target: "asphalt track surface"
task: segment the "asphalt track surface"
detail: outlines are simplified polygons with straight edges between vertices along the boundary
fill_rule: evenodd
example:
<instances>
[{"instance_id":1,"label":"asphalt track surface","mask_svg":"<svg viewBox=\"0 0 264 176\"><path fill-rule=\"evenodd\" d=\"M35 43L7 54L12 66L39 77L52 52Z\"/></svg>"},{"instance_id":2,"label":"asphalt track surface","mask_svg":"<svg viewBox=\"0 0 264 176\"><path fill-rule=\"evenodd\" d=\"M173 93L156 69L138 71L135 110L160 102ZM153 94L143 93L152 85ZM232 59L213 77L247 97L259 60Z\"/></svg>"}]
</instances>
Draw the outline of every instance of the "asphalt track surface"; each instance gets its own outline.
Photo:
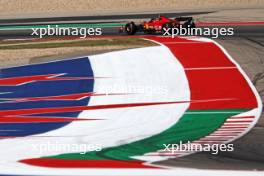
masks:
<instances>
[{"instance_id":1,"label":"asphalt track surface","mask_svg":"<svg viewBox=\"0 0 264 176\"><path fill-rule=\"evenodd\" d=\"M52 22L59 22L63 21L65 23L69 23L69 21L88 21L86 20L97 22L95 21L102 20L120 20L135 19L152 18L159 15L159 14L155 13L150 13L152 14L147 13L149 14L138 14L118 15L112 15L92 16L86 16L66 17L62 17L42 18L36 18L16 19L0 19L0 25L10 25L28 23L40 22L43 24L48 24ZM212 11L205 11L203 12L189 12L169 13L161 13L160 15L166 15L167 17L186 16L196 15L212 13Z\"/></svg>"},{"instance_id":2,"label":"asphalt track surface","mask_svg":"<svg viewBox=\"0 0 264 176\"><path fill-rule=\"evenodd\" d=\"M232 36L228 36L228 38L239 37L248 37L261 38L264 36L263 32L264 28L264 25L240 25L242 26L234 25L229 25L227 26L214 26L215 27L233 27L234 29L234 35ZM32 29L26 28L28 29L21 29L13 28L15 29L0 30L0 39L14 39L21 38L19 39L28 38L38 38L38 36L31 36L30 34L32 33ZM126 34L124 33L119 34L119 29L121 25L122 27L124 23L115 23L115 27L102 27L102 32L103 36L126 36ZM139 35L145 35L142 31L136 34ZM224 36L219 36L219 38L227 38ZM212 28L213 26L202 26ZM204 36L207 37L209 36Z\"/></svg>"},{"instance_id":3,"label":"asphalt track surface","mask_svg":"<svg viewBox=\"0 0 264 176\"><path fill-rule=\"evenodd\" d=\"M99 22L100 20L100 24L109 23L119 23L120 25L118 26L121 26L127 22L130 21L137 19L148 19L153 18L158 16L160 14L155 14L151 13L153 14L140 14L118 15L114 15L108 16L104 15L100 16L87 16L65 17L42 18L11 19L0 19L0 29L3 28L14 27L14 29L10 30L0 30L0 39L21 38L29 37L33 37L29 35L33 32L32 31L29 27L29 29L21 30L22 29L17 30L16 26L32 26L36 25L63 24L67 24L65 25L74 24L72 25L77 26L80 24L95 24ZM171 17L187 16L212 13L213 12L184 12L180 13L164 13L161 15L165 15L168 17L173 18ZM119 27L102 27L103 33L103 35L120 35L118 32Z\"/></svg>"},{"instance_id":4,"label":"asphalt track surface","mask_svg":"<svg viewBox=\"0 0 264 176\"><path fill-rule=\"evenodd\" d=\"M88 25L100 24L97 26L102 28L102 35L107 36L118 36L122 35L126 36L126 34L121 34L118 32L120 27L129 22L135 20L144 19L148 19L153 18L158 16L160 14L131 14L127 15L123 15L101 16L87 16L65 17L42 18L10 19L0 19L0 39L4 39L31 38L38 37L29 35L33 32L31 28L37 27L43 25L61 24L67 27L80 27ZM234 27L234 37L263 37L263 33L264 25L238 25L232 24L230 25L201 26L204 27L210 27L208 28L217 27ZM188 16L204 14L213 13L209 11L203 12L195 12L173 13L163 13L162 15L172 18L182 16ZM141 33L137 33L137 35L145 35L142 31ZM23 27L21 30L21 26Z\"/></svg>"},{"instance_id":5,"label":"asphalt track surface","mask_svg":"<svg viewBox=\"0 0 264 176\"><path fill-rule=\"evenodd\" d=\"M263 139L264 131L263 114L256 126L248 134L234 142L234 146L238 149L233 152L225 153L221 153L218 155L213 155L205 153L200 153L192 155L179 159L175 159L163 162L161 164L166 165L184 167L214 169L224 169L251 170L255 169L260 170L264 170L263 161L264 163ZM263 97L263 83L260 87L257 83L263 81L263 77L264 69L254 70L258 64L263 64L264 30L264 25L246 25L238 26L234 26L235 31L235 35L231 37L218 39L221 44L225 47L231 47L228 43L232 43L233 48L226 48L231 55L234 53L238 55L235 58L242 67L250 77L253 82L258 89L261 96ZM22 38L27 37L29 31L25 30L15 31L0 31L0 39L13 38ZM8 20L0 20L1 26L6 25L6 23L27 23L42 22L45 24L51 20L47 18L41 19ZM109 19L125 20L130 18L133 19L147 18L154 15L152 13L150 16L143 14L145 15L132 15L120 17L121 16L110 16ZM78 21L85 20L89 17L74 17L65 19L66 18L53 18L53 21L61 21L65 20L65 22L74 20ZM105 29L104 34L109 35L119 35L117 32L118 28L114 27ZM248 61L255 64L248 66L244 59L254 53L258 54ZM191 15L196 13L180 14L174 14L169 15L169 17L185 15ZM102 20L107 18L104 16L97 17L92 17L96 20ZM259 57L260 62L256 62L258 58L255 57ZM241 53L235 53L240 49Z\"/></svg>"}]
</instances>

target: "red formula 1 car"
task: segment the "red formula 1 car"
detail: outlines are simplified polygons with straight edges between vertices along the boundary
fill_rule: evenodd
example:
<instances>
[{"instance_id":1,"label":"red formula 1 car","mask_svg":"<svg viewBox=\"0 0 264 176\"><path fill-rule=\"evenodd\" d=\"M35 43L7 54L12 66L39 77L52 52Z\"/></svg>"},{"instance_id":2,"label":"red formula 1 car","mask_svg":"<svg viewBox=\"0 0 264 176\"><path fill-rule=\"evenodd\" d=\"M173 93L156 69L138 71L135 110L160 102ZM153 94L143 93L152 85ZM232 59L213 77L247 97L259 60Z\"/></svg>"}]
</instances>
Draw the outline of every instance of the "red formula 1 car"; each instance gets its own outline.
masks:
<instances>
[{"instance_id":1,"label":"red formula 1 car","mask_svg":"<svg viewBox=\"0 0 264 176\"><path fill-rule=\"evenodd\" d=\"M120 33L125 32L129 35L133 35L137 32L143 32L147 34L151 34L160 33L164 32L165 29L172 28L178 28L181 26L184 28L189 28L187 27L193 28L196 26L192 17L179 17L172 19L168 18L164 16L159 16L159 17L152 19L149 21L144 21L143 23L136 25L133 21L128 23L124 26L119 29L119 31Z\"/></svg>"}]
</instances>

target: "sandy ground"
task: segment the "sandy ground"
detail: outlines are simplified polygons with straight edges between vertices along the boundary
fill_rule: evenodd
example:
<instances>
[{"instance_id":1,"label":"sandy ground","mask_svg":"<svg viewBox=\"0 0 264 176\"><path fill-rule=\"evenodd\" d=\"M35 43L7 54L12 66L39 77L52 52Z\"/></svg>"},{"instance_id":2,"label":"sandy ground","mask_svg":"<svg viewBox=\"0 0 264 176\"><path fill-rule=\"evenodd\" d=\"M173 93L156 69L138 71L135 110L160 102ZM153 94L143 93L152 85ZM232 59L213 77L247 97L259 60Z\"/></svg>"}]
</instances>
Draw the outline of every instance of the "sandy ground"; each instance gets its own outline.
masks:
<instances>
[{"instance_id":1,"label":"sandy ground","mask_svg":"<svg viewBox=\"0 0 264 176\"><path fill-rule=\"evenodd\" d=\"M0 0L0 18L16 18L39 17L64 16L96 15L111 14L145 13L150 12L170 12L193 11L200 11L204 10L208 11L223 9L259 8L264 7L264 0L170 0L166 1L162 0L107 0L102 1L94 0L74 0L76 1L68 0L11 0Z\"/></svg>"}]
</instances>

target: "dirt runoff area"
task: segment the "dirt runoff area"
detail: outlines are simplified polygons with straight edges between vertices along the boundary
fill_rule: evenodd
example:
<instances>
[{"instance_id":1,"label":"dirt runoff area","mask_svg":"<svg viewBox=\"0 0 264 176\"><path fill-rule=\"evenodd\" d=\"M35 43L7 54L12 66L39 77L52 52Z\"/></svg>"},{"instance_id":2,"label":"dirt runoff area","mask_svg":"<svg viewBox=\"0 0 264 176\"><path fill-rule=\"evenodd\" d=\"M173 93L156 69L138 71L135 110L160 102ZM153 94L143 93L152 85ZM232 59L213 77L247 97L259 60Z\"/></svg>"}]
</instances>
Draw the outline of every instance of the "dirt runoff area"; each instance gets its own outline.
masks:
<instances>
[{"instance_id":1,"label":"dirt runoff area","mask_svg":"<svg viewBox=\"0 0 264 176\"><path fill-rule=\"evenodd\" d=\"M0 0L0 18L19 18L40 17L69 16L92 15L119 14L137 13L160 12L172 12L191 11L195 11L221 9L230 9L253 8L263 8L264 6L263 0L170 0L166 1L162 0L132 0L106 0L102 1L94 0L74 0L76 1L68 0L11 0Z\"/></svg>"},{"instance_id":2,"label":"dirt runoff area","mask_svg":"<svg viewBox=\"0 0 264 176\"><path fill-rule=\"evenodd\" d=\"M0 41L0 68L3 68L28 64L42 62L46 62L52 60L60 60L64 59L80 57L108 52L113 51L143 47L151 46L155 46L156 44L152 42L138 38L120 37L122 38L103 38L83 39L61 40L54 39L42 40L38 39L28 40L16 40Z\"/></svg>"}]
</instances>

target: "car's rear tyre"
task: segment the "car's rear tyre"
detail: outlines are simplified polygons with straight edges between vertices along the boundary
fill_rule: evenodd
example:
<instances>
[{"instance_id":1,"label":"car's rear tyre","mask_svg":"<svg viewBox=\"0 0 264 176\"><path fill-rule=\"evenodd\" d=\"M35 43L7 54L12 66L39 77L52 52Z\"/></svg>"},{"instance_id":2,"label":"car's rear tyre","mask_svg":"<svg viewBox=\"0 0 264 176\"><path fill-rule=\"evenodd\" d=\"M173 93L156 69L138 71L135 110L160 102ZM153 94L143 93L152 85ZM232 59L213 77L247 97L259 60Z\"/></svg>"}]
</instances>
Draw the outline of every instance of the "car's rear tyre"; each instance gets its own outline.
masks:
<instances>
[{"instance_id":1,"label":"car's rear tyre","mask_svg":"<svg viewBox=\"0 0 264 176\"><path fill-rule=\"evenodd\" d=\"M184 28L195 28L196 26L194 22L192 21L188 21L186 22L181 26Z\"/></svg>"},{"instance_id":2,"label":"car's rear tyre","mask_svg":"<svg viewBox=\"0 0 264 176\"><path fill-rule=\"evenodd\" d=\"M137 29L137 28L134 22L129 22L131 23L127 23L125 26L125 30L128 35L134 35L136 33Z\"/></svg>"},{"instance_id":3,"label":"car's rear tyre","mask_svg":"<svg viewBox=\"0 0 264 176\"><path fill-rule=\"evenodd\" d=\"M191 22L190 27L191 28L196 28L196 26L194 22Z\"/></svg>"}]
</instances>

